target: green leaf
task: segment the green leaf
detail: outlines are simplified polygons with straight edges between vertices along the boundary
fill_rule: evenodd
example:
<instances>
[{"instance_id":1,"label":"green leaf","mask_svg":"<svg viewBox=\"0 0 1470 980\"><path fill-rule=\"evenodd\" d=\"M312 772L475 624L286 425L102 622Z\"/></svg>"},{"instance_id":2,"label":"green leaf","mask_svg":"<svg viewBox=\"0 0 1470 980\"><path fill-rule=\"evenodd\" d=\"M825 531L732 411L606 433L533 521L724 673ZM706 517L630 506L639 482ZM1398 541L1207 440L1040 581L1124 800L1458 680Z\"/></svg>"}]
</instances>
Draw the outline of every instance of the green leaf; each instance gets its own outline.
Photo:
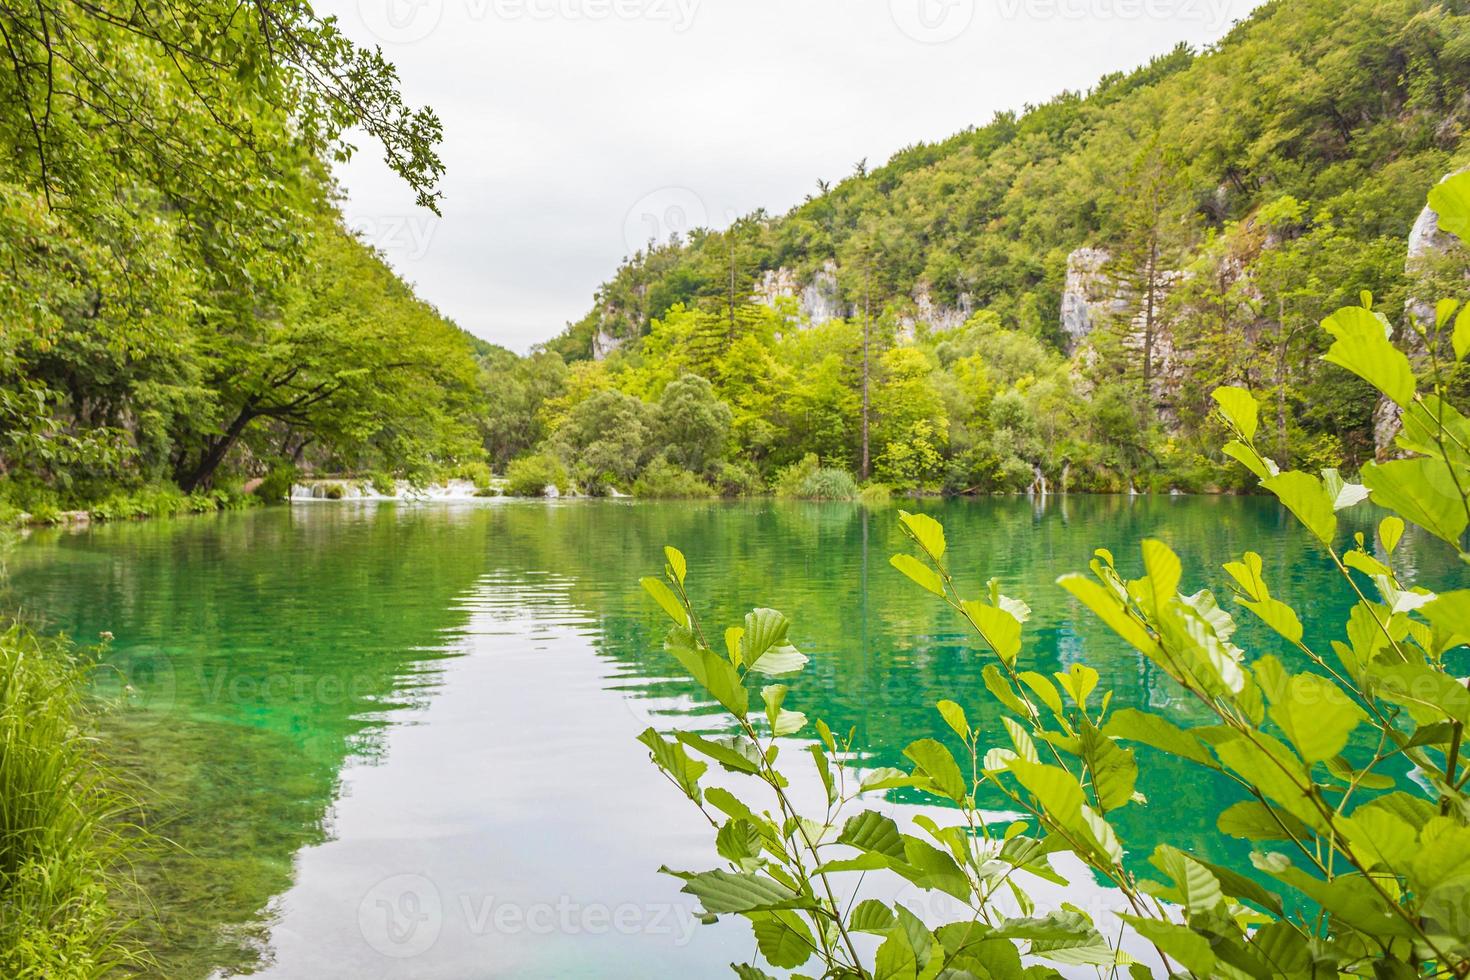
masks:
<instances>
[{"instance_id":1,"label":"green leaf","mask_svg":"<svg viewBox=\"0 0 1470 980\"><path fill-rule=\"evenodd\" d=\"M1084 718L1081 733L1082 758L1087 762L1098 801L1103 811L1111 811L1129 802L1133 795L1138 772L1132 751L1121 748Z\"/></svg>"},{"instance_id":2,"label":"green leaf","mask_svg":"<svg viewBox=\"0 0 1470 980\"><path fill-rule=\"evenodd\" d=\"M1138 934L1188 970L1191 975L1201 977L1215 976L1217 959L1208 939L1183 926L1122 913L1118 916L1132 925Z\"/></svg>"},{"instance_id":3,"label":"green leaf","mask_svg":"<svg viewBox=\"0 0 1470 980\"><path fill-rule=\"evenodd\" d=\"M1018 715L1025 716L1029 714L1025 705L1017 695L1007 679L1003 676L999 668L992 664L986 663L982 669L982 679L988 691L1007 708Z\"/></svg>"},{"instance_id":4,"label":"green leaf","mask_svg":"<svg viewBox=\"0 0 1470 980\"><path fill-rule=\"evenodd\" d=\"M1254 841L1291 839L1293 835L1302 840L1307 840L1312 831L1289 813L1271 809L1256 800L1236 802L1220 813L1216 820L1217 830L1229 836Z\"/></svg>"},{"instance_id":5,"label":"green leaf","mask_svg":"<svg viewBox=\"0 0 1470 980\"><path fill-rule=\"evenodd\" d=\"M1302 892L1344 923L1370 936L1382 938L1410 937L1415 934L1414 928L1393 911L1368 882L1361 877L1342 875L1330 881L1323 881L1295 867L1282 855L1252 855L1252 860L1269 873Z\"/></svg>"},{"instance_id":6,"label":"green leaf","mask_svg":"<svg viewBox=\"0 0 1470 980\"><path fill-rule=\"evenodd\" d=\"M1467 524L1466 512L1449 470L1443 460L1425 457L1367 464L1362 467L1362 478L1376 504L1394 511L1403 518L1457 547Z\"/></svg>"},{"instance_id":7,"label":"green leaf","mask_svg":"<svg viewBox=\"0 0 1470 980\"><path fill-rule=\"evenodd\" d=\"M749 774L759 774L759 749L743 736L738 735L709 739L692 732L681 731L674 733L678 741L715 761L728 771Z\"/></svg>"},{"instance_id":8,"label":"green leaf","mask_svg":"<svg viewBox=\"0 0 1470 980\"><path fill-rule=\"evenodd\" d=\"M683 665L693 679L698 683L718 702L737 717L743 719L748 713L748 695L735 668L728 660L697 644L689 630L677 628L670 631L664 648Z\"/></svg>"},{"instance_id":9,"label":"green leaf","mask_svg":"<svg viewBox=\"0 0 1470 980\"><path fill-rule=\"evenodd\" d=\"M950 700L942 700L937 703L938 711L949 726L962 740L968 741L971 733L964 710L959 704Z\"/></svg>"},{"instance_id":10,"label":"green leaf","mask_svg":"<svg viewBox=\"0 0 1470 980\"><path fill-rule=\"evenodd\" d=\"M801 916L789 910L781 910L769 913L759 913L751 915L755 937L762 956L773 966L783 969L791 969L802 965L810 958L816 947L816 942Z\"/></svg>"},{"instance_id":11,"label":"green leaf","mask_svg":"<svg viewBox=\"0 0 1470 980\"><path fill-rule=\"evenodd\" d=\"M956 802L964 803L968 794L968 785L951 753L943 744L932 738L926 738L911 743L904 751L904 755L911 760L922 773L930 779L939 793Z\"/></svg>"},{"instance_id":12,"label":"green leaf","mask_svg":"<svg viewBox=\"0 0 1470 980\"><path fill-rule=\"evenodd\" d=\"M1470 304L1467 304L1459 313L1456 318L1452 338L1452 343L1457 361L1463 361L1470 352Z\"/></svg>"},{"instance_id":13,"label":"green leaf","mask_svg":"<svg viewBox=\"0 0 1470 980\"><path fill-rule=\"evenodd\" d=\"M730 966L737 976L739 980L777 980L763 971L755 967L748 964L738 964L732 963Z\"/></svg>"},{"instance_id":14,"label":"green leaf","mask_svg":"<svg viewBox=\"0 0 1470 980\"><path fill-rule=\"evenodd\" d=\"M919 559L909 554L894 554L890 560L891 565L919 585L937 596L945 597L946 591L943 580L933 569Z\"/></svg>"},{"instance_id":15,"label":"green leaf","mask_svg":"<svg viewBox=\"0 0 1470 980\"><path fill-rule=\"evenodd\" d=\"M678 627L688 627L688 615L681 602L662 580L652 577L644 577L639 580L643 587L658 603Z\"/></svg>"},{"instance_id":16,"label":"green leaf","mask_svg":"<svg viewBox=\"0 0 1470 980\"><path fill-rule=\"evenodd\" d=\"M1304 634L1303 627L1297 614L1291 607L1277 599L1268 597L1257 601L1253 601L1237 596L1238 602L1253 613L1273 630L1293 644L1300 642Z\"/></svg>"},{"instance_id":17,"label":"green leaf","mask_svg":"<svg viewBox=\"0 0 1470 980\"><path fill-rule=\"evenodd\" d=\"M1022 624L1009 611L972 600L963 600L960 607L980 632L985 641L1005 664L1014 664L1020 652Z\"/></svg>"},{"instance_id":18,"label":"green leaf","mask_svg":"<svg viewBox=\"0 0 1470 980\"><path fill-rule=\"evenodd\" d=\"M1368 490L1363 485L1345 482L1336 468L1327 468L1322 470L1322 478L1325 490L1332 501L1334 510L1339 511L1353 506L1368 498Z\"/></svg>"},{"instance_id":19,"label":"green leaf","mask_svg":"<svg viewBox=\"0 0 1470 980\"><path fill-rule=\"evenodd\" d=\"M789 622L783 614L773 609L757 608L746 614L744 622L744 632L741 638L741 659L747 668L752 668L767 651L785 644Z\"/></svg>"},{"instance_id":20,"label":"green leaf","mask_svg":"<svg viewBox=\"0 0 1470 980\"><path fill-rule=\"evenodd\" d=\"M689 798L697 802L702 798L698 781L707 769L706 763L691 759L679 744L662 738L651 726L638 736L638 741L647 746L656 765L671 776Z\"/></svg>"},{"instance_id":21,"label":"green leaf","mask_svg":"<svg viewBox=\"0 0 1470 980\"><path fill-rule=\"evenodd\" d=\"M1439 228L1459 238L1465 245L1470 246L1470 172L1462 172L1448 177L1431 189L1428 196L1429 207L1437 213Z\"/></svg>"},{"instance_id":22,"label":"green leaf","mask_svg":"<svg viewBox=\"0 0 1470 980\"><path fill-rule=\"evenodd\" d=\"M1219 406L1221 413L1246 442L1253 440L1258 426L1258 403L1248 390L1235 386L1220 386L1213 391L1212 397Z\"/></svg>"},{"instance_id":23,"label":"green leaf","mask_svg":"<svg viewBox=\"0 0 1470 980\"><path fill-rule=\"evenodd\" d=\"M1412 401L1415 389L1414 375L1407 356L1392 344L1389 338L1391 328L1383 317L1361 307L1344 307L1324 320L1321 326L1336 339L1322 359L1338 365L1359 376L1401 407L1406 407Z\"/></svg>"},{"instance_id":24,"label":"green leaf","mask_svg":"<svg viewBox=\"0 0 1470 980\"><path fill-rule=\"evenodd\" d=\"M1333 681L1307 672L1288 677L1275 657L1267 655L1255 663L1256 680L1271 702L1269 714L1308 764L1323 761L1338 755L1344 748L1352 731L1368 717Z\"/></svg>"},{"instance_id":25,"label":"green leaf","mask_svg":"<svg viewBox=\"0 0 1470 980\"><path fill-rule=\"evenodd\" d=\"M1156 539L1146 539L1140 544L1148 583L1156 605L1162 607L1178 594L1182 576L1182 565L1177 555L1164 543Z\"/></svg>"},{"instance_id":26,"label":"green leaf","mask_svg":"<svg viewBox=\"0 0 1470 980\"><path fill-rule=\"evenodd\" d=\"M799 672L809 661L808 657L788 643L781 646L770 648L752 665L748 669L752 672L768 676L784 676Z\"/></svg>"},{"instance_id":27,"label":"green leaf","mask_svg":"<svg viewBox=\"0 0 1470 980\"><path fill-rule=\"evenodd\" d=\"M1219 882L1211 871L1180 850L1168 845L1158 845L1151 860L1156 867L1170 877L1185 907L1191 915L1207 913L1217 908L1225 899Z\"/></svg>"},{"instance_id":28,"label":"green leaf","mask_svg":"<svg viewBox=\"0 0 1470 980\"><path fill-rule=\"evenodd\" d=\"M1019 672L1017 676L1055 715L1061 715L1063 711L1063 705L1059 692L1053 683L1043 675L1030 671Z\"/></svg>"},{"instance_id":29,"label":"green leaf","mask_svg":"<svg viewBox=\"0 0 1470 980\"><path fill-rule=\"evenodd\" d=\"M1380 866L1399 873L1409 868L1418 850L1416 829L1389 810L1381 807L1364 806L1357 809L1351 816L1338 818L1353 854L1370 870Z\"/></svg>"},{"instance_id":30,"label":"green leaf","mask_svg":"<svg viewBox=\"0 0 1470 980\"><path fill-rule=\"evenodd\" d=\"M1302 471L1288 471L1261 482L1262 486L1276 495L1279 499L1317 539L1326 545L1330 545L1336 533L1337 525L1333 501L1318 478Z\"/></svg>"},{"instance_id":31,"label":"green leaf","mask_svg":"<svg viewBox=\"0 0 1470 980\"><path fill-rule=\"evenodd\" d=\"M901 927L895 925L877 951L873 976L875 980L916 980L918 970L916 954L905 930Z\"/></svg>"},{"instance_id":32,"label":"green leaf","mask_svg":"<svg viewBox=\"0 0 1470 980\"><path fill-rule=\"evenodd\" d=\"M884 934L895 925L895 916L888 906L875 899L868 899L861 902L853 909L848 921L848 930L869 933Z\"/></svg>"},{"instance_id":33,"label":"green leaf","mask_svg":"<svg viewBox=\"0 0 1470 980\"><path fill-rule=\"evenodd\" d=\"M1008 764L1010 770L1025 789L1033 795L1046 815L1081 840L1095 845L1099 853L1111 862L1121 858L1121 850L1104 825L1100 827L1085 816L1093 811L1087 805L1084 791L1077 779L1061 768L1013 758Z\"/></svg>"},{"instance_id":34,"label":"green leaf","mask_svg":"<svg viewBox=\"0 0 1470 980\"><path fill-rule=\"evenodd\" d=\"M1379 664L1370 666L1371 694L1404 706L1417 723L1425 725L1445 720L1470 725L1470 691L1457 679L1421 663Z\"/></svg>"},{"instance_id":35,"label":"green leaf","mask_svg":"<svg viewBox=\"0 0 1470 980\"><path fill-rule=\"evenodd\" d=\"M899 510L900 521L903 526L914 538L921 547L936 561L943 556L946 546L944 530L940 523L928 515L911 513Z\"/></svg>"},{"instance_id":36,"label":"green leaf","mask_svg":"<svg viewBox=\"0 0 1470 980\"><path fill-rule=\"evenodd\" d=\"M762 687L762 694L766 709L765 713L774 735L779 737L797 733L806 724L806 716L800 712L783 710L782 705L787 692L787 686L778 684Z\"/></svg>"},{"instance_id":37,"label":"green leaf","mask_svg":"<svg viewBox=\"0 0 1470 980\"><path fill-rule=\"evenodd\" d=\"M891 767L879 767L865 774L862 778L860 786L862 791L875 791L901 787L909 787L915 785L915 779L907 773L899 769Z\"/></svg>"},{"instance_id":38,"label":"green leaf","mask_svg":"<svg viewBox=\"0 0 1470 980\"><path fill-rule=\"evenodd\" d=\"M1054 675L1059 683L1068 693L1079 707L1085 706L1088 698L1097 685L1099 677L1098 672L1085 664L1074 663L1066 673L1056 671Z\"/></svg>"},{"instance_id":39,"label":"green leaf","mask_svg":"<svg viewBox=\"0 0 1470 980\"><path fill-rule=\"evenodd\" d=\"M1378 536L1386 552L1391 555L1395 550L1405 530L1405 524L1403 520L1393 515L1385 518L1379 523Z\"/></svg>"},{"instance_id":40,"label":"green leaf","mask_svg":"<svg viewBox=\"0 0 1470 980\"><path fill-rule=\"evenodd\" d=\"M1221 447L1223 453L1241 463L1260 480L1264 480L1276 474L1279 470L1275 463L1268 459L1263 459L1252 448L1237 440L1231 440Z\"/></svg>"},{"instance_id":41,"label":"green leaf","mask_svg":"<svg viewBox=\"0 0 1470 980\"><path fill-rule=\"evenodd\" d=\"M870 852L900 860L904 860L904 844L896 822L892 819L875 811L865 810L847 820L837 842L866 852Z\"/></svg>"},{"instance_id":42,"label":"green leaf","mask_svg":"<svg viewBox=\"0 0 1470 980\"><path fill-rule=\"evenodd\" d=\"M1117 710L1109 719L1103 730L1107 735L1143 743L1161 751L1190 760L1204 766L1218 768L1217 764L1197 737L1177 727L1162 717L1131 708Z\"/></svg>"},{"instance_id":43,"label":"green leaf","mask_svg":"<svg viewBox=\"0 0 1470 980\"><path fill-rule=\"evenodd\" d=\"M1121 637L1146 655L1155 656L1159 653L1157 644L1142 624L1125 611L1116 595L1092 580L1076 574L1067 574L1058 579L1058 583L1086 606Z\"/></svg>"},{"instance_id":44,"label":"green leaf","mask_svg":"<svg viewBox=\"0 0 1470 980\"><path fill-rule=\"evenodd\" d=\"M762 849L762 837L759 829L753 822L733 817L719 828L716 838L716 850L719 855L734 863L743 865L758 860Z\"/></svg>"},{"instance_id":45,"label":"green leaf","mask_svg":"<svg viewBox=\"0 0 1470 980\"><path fill-rule=\"evenodd\" d=\"M665 546L664 552L670 568L677 582L682 585L686 579L687 565L684 555L678 550L670 546Z\"/></svg>"},{"instance_id":46,"label":"green leaf","mask_svg":"<svg viewBox=\"0 0 1470 980\"><path fill-rule=\"evenodd\" d=\"M680 890L698 898L706 912L714 914L724 914L815 907L814 900L800 895L788 887L765 876L747 873L735 873L718 870L696 873L674 873L664 867L663 872L685 878L687 884Z\"/></svg>"}]
</instances>

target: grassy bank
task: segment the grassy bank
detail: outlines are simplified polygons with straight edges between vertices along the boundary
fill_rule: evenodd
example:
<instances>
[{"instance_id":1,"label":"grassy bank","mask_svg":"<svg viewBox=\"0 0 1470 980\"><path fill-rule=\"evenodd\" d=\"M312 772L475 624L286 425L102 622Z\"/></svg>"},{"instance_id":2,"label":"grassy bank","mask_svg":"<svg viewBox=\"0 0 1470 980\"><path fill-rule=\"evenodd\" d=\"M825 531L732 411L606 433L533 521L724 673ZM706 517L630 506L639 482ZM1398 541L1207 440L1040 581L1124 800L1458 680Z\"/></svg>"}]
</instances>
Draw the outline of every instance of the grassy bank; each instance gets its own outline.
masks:
<instances>
[{"instance_id":1,"label":"grassy bank","mask_svg":"<svg viewBox=\"0 0 1470 980\"><path fill-rule=\"evenodd\" d=\"M187 493L169 484L108 488L98 491L63 494L49 487L25 485L14 481L0 480L0 526L47 525L168 517L244 508L261 502L261 497L244 493L240 488L225 488Z\"/></svg>"},{"instance_id":2,"label":"grassy bank","mask_svg":"<svg viewBox=\"0 0 1470 980\"><path fill-rule=\"evenodd\" d=\"M142 953L129 941L127 917L120 910L126 889L125 856L138 840L125 826L130 805L89 735L91 721L85 691L90 660L67 642L38 635L22 625L0 621L0 976L19 980L99 977L138 963Z\"/></svg>"}]
</instances>

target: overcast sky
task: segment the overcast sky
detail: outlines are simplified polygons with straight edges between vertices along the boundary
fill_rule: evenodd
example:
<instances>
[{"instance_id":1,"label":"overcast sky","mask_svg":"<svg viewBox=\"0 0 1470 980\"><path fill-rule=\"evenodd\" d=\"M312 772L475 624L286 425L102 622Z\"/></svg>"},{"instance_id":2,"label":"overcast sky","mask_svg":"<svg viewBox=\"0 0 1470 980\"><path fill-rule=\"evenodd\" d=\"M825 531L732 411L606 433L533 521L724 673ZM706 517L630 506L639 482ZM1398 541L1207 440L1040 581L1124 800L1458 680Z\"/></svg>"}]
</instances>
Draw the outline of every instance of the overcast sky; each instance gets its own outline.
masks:
<instances>
[{"instance_id":1,"label":"overcast sky","mask_svg":"<svg viewBox=\"0 0 1470 980\"><path fill-rule=\"evenodd\" d=\"M317 0L318 13L338 15L342 29L358 43L378 44L398 68L408 100L433 106L445 125L442 219L413 207L412 197L382 164L377 147L360 140L358 157L340 170L349 222L428 300L470 332L518 351L549 338L590 309L593 292L623 258L648 240L694 225L722 226L759 206L779 215L814 190L818 178L841 179L860 158L875 166L906 144L937 139L1067 89L1086 89L1105 72L1134 67L1182 40L1200 46L1218 39L1260 0Z\"/></svg>"}]
</instances>

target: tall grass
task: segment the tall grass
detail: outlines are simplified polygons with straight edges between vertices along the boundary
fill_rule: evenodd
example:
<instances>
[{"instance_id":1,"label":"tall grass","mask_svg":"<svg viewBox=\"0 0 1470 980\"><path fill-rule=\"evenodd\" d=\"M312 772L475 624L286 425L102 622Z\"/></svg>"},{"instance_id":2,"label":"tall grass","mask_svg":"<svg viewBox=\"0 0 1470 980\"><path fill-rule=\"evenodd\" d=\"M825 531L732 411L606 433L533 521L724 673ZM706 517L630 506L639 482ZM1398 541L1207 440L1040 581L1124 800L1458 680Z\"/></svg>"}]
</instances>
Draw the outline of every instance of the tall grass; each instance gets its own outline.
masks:
<instances>
[{"instance_id":1,"label":"tall grass","mask_svg":"<svg viewBox=\"0 0 1470 980\"><path fill-rule=\"evenodd\" d=\"M124 874L126 855L136 839L124 827L130 803L99 756L90 729L85 689L89 665L66 641L41 636L16 622L0 621L0 978L62 980L98 977L139 964L141 954L127 937L127 925L116 901L128 877Z\"/></svg>"}]
</instances>

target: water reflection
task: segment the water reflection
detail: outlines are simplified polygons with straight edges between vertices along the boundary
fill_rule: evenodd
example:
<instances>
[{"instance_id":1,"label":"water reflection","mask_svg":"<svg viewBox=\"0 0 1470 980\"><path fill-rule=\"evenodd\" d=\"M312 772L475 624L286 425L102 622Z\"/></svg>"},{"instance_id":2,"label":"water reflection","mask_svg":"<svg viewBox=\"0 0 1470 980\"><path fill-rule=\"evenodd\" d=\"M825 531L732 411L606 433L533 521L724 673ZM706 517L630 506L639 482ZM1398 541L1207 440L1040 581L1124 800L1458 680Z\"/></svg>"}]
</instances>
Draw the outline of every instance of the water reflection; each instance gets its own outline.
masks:
<instances>
[{"instance_id":1,"label":"water reflection","mask_svg":"<svg viewBox=\"0 0 1470 980\"><path fill-rule=\"evenodd\" d=\"M708 828L654 773L632 737L646 725L714 727L719 719L659 648L664 626L635 581L662 566L661 546L674 543L689 556L691 591L713 626L736 622L753 604L781 607L812 664L791 693L791 705L856 736L872 764L897 764L908 741L945 732L931 705L950 696L983 728L998 728L974 645L948 611L889 568L888 555L905 546L892 509L780 503L497 502L411 506L346 503L33 536L10 557L15 595L82 639L110 629L117 638L104 692L130 704L109 718L109 736L153 790L152 820L179 845L146 869L159 912L152 921L163 976L180 977L254 964L272 975L557 975L600 968L601 975L644 975L650 962L675 962L699 974L745 954L746 939L720 928L679 943L647 926L538 930L495 925L499 906L553 916L687 910L687 899L655 872L659 863L709 864ZM1129 652L1053 583L1105 546L1132 569L1141 537L1160 537L1186 558L1186 583L1221 585L1218 565L1249 547L1262 551L1272 590L1298 606L1306 623L1341 623L1348 608L1329 567L1275 505L1262 499L1052 498L918 503L948 526L951 564L964 588L978 594L991 576L1033 605L1024 663L1045 672L1086 659L1117 692L1115 704L1195 711L1149 663ZM1199 798L1228 791L1164 760L1149 759L1140 787L1151 803L1130 813L1122 828L1140 861L1163 826L1174 843L1223 857ZM1430 543L1407 541L1400 553L1443 577L1462 573ZM437 901L439 925L430 947L400 958L394 936L423 944L426 933L404 930ZM1286 652L1262 629L1243 621L1241 643L1255 652Z\"/></svg>"}]
</instances>

